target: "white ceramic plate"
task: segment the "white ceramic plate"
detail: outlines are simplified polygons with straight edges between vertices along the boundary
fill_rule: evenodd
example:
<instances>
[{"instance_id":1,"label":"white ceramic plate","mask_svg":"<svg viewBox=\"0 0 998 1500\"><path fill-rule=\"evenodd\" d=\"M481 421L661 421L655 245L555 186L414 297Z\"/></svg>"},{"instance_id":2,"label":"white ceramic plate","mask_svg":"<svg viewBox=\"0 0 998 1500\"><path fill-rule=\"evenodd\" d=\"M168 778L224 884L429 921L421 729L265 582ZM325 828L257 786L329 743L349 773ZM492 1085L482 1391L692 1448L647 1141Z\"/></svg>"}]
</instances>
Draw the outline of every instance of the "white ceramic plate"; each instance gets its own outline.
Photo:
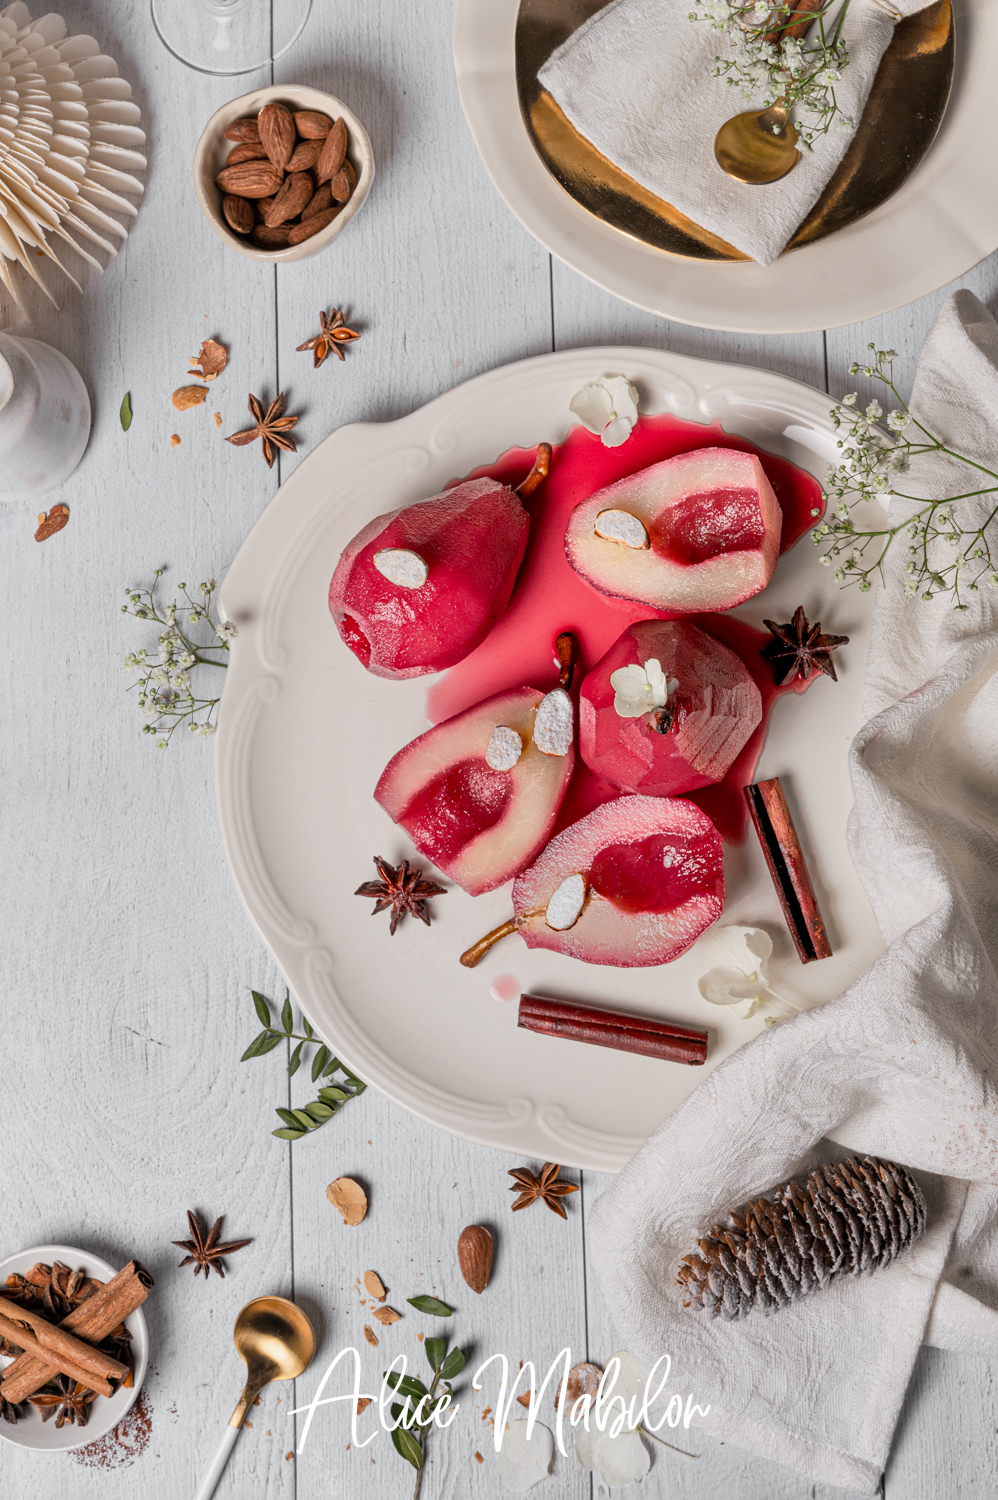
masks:
<instances>
[{"instance_id":1,"label":"white ceramic plate","mask_svg":"<svg viewBox=\"0 0 998 1500\"><path fill-rule=\"evenodd\" d=\"M371 797L376 780L393 753L425 728L426 678L400 683L371 677L341 642L326 609L328 582L343 546L372 516L423 498L514 446L561 440L573 422L567 403L580 386L605 370L623 371L639 385L643 410L722 424L821 476L834 450L827 396L781 376L637 348L600 348L552 354L500 368L456 388L398 422L341 427L308 456L275 496L245 541L221 589L221 609L238 627L223 696L216 747L216 792L225 847L238 891L313 1025L360 1075L412 1112L448 1130L515 1153L616 1171L718 1062L762 1028L700 998L695 981L704 968L698 945L668 967L624 970L591 966L506 939L474 972L459 966L458 954L510 914L509 887L473 899L455 888L434 901L432 928L407 918L394 937L352 893L373 873L373 854L396 860L413 849ZM844 831L850 800L845 750L860 721L861 690L872 595L838 592L807 538L782 559L770 588L737 613L756 625L766 616L787 620L797 603L835 632L849 634L837 684L821 680L804 695L778 702L758 774L784 777L811 862L835 955L805 968L795 958L755 836L726 857L729 897L724 920L765 924L777 939L776 987L810 1005L839 993L882 949L881 938L848 856ZM515 1006L491 999L490 981L512 971L525 991L578 996L711 1028L707 1067L688 1068L518 1031Z\"/></svg>"},{"instance_id":2,"label":"white ceramic plate","mask_svg":"<svg viewBox=\"0 0 998 1500\"><path fill-rule=\"evenodd\" d=\"M120 1389L110 1398L98 1396L91 1404L87 1424L82 1428L68 1424L57 1430L54 1417L45 1422L33 1407L15 1424L0 1421L0 1437L16 1446L41 1451L61 1452L86 1446L108 1433L125 1417L138 1397L147 1369L149 1350L148 1326L140 1307L124 1321L132 1337L131 1351L134 1366L133 1387ZM73 1270L82 1269L87 1276L107 1283L116 1273L116 1269L89 1252L62 1245L44 1245L20 1252L0 1261L0 1285L13 1273L24 1274L39 1262L49 1265L58 1260ZM4 1359L1 1364L6 1365L11 1361Z\"/></svg>"},{"instance_id":3,"label":"white ceramic plate","mask_svg":"<svg viewBox=\"0 0 998 1500\"><path fill-rule=\"evenodd\" d=\"M954 0L957 54L952 95L940 131L926 158L902 188L877 210L852 225L765 268L753 263L719 263L674 257L629 236L589 214L558 185L536 153L522 121L515 82L514 35L520 0L456 0L453 45L462 107L483 162L508 206L539 241L576 271L626 301L681 323L734 331L777 333L809 331L858 322L915 300L967 271L998 247L998 155L991 144L998 138L998 7L993 0Z\"/></svg>"}]
</instances>

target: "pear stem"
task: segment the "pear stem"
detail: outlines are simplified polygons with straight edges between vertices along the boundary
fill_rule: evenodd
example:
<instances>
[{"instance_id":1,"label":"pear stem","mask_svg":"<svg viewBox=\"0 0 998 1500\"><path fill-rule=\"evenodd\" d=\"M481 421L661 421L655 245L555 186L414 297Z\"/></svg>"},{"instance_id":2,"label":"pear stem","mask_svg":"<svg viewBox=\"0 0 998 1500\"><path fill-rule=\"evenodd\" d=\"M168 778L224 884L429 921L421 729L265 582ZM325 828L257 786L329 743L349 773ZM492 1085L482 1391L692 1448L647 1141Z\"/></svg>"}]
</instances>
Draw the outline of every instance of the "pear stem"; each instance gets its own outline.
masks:
<instances>
[{"instance_id":1,"label":"pear stem","mask_svg":"<svg viewBox=\"0 0 998 1500\"><path fill-rule=\"evenodd\" d=\"M538 446L533 466L527 476L515 490L522 501L529 497L547 477L549 471L552 454L552 449L550 444L542 442Z\"/></svg>"},{"instance_id":2,"label":"pear stem","mask_svg":"<svg viewBox=\"0 0 998 1500\"><path fill-rule=\"evenodd\" d=\"M486 935L461 955L460 961L463 966L470 968L475 967L486 954L503 938L517 931L520 924L517 918L513 917Z\"/></svg>"},{"instance_id":3,"label":"pear stem","mask_svg":"<svg viewBox=\"0 0 998 1500\"><path fill-rule=\"evenodd\" d=\"M556 638L555 647L556 656L561 668L558 686L566 691L570 689L578 656L578 644L572 632L563 632Z\"/></svg>"}]
</instances>

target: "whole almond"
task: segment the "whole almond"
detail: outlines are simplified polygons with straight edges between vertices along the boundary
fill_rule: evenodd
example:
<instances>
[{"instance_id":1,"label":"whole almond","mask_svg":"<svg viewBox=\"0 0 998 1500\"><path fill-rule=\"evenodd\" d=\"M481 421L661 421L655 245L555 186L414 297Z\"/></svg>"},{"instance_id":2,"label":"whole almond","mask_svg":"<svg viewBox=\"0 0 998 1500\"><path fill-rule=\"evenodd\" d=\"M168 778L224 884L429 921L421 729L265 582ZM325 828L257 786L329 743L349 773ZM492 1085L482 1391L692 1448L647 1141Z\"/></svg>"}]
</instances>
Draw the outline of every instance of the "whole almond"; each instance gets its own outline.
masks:
<instances>
[{"instance_id":1,"label":"whole almond","mask_svg":"<svg viewBox=\"0 0 998 1500\"><path fill-rule=\"evenodd\" d=\"M461 1272L466 1282L475 1293L482 1294L490 1279L493 1257L493 1239L488 1230L478 1224L466 1227L461 1233L458 1242L458 1256Z\"/></svg>"},{"instance_id":2,"label":"whole almond","mask_svg":"<svg viewBox=\"0 0 998 1500\"><path fill-rule=\"evenodd\" d=\"M242 162L232 167L225 167L216 178L216 184L224 193L236 196L255 199L267 197L277 193L283 183L283 173L274 168L267 159Z\"/></svg>"},{"instance_id":3,"label":"whole almond","mask_svg":"<svg viewBox=\"0 0 998 1500\"><path fill-rule=\"evenodd\" d=\"M65 504L57 504L51 508L49 512L38 515L38 526L33 538L37 541L44 541L65 527L69 519L69 510Z\"/></svg>"},{"instance_id":4,"label":"whole almond","mask_svg":"<svg viewBox=\"0 0 998 1500\"><path fill-rule=\"evenodd\" d=\"M304 219L298 224L292 226L288 243L292 246L299 244L311 237L327 226L342 210L341 205L337 205Z\"/></svg>"},{"instance_id":5,"label":"whole almond","mask_svg":"<svg viewBox=\"0 0 998 1500\"><path fill-rule=\"evenodd\" d=\"M265 249L273 250L287 247L290 242L290 225L284 224L270 227L265 224L257 224L250 237L253 243L259 247Z\"/></svg>"},{"instance_id":6,"label":"whole almond","mask_svg":"<svg viewBox=\"0 0 998 1500\"><path fill-rule=\"evenodd\" d=\"M315 139L307 139L297 145L288 163L287 171L291 173L306 170L316 166L322 147L322 141Z\"/></svg>"},{"instance_id":7,"label":"whole almond","mask_svg":"<svg viewBox=\"0 0 998 1500\"><path fill-rule=\"evenodd\" d=\"M303 139L325 139L332 127L332 121L330 117L320 112L312 111L300 111L295 113L293 117L298 136Z\"/></svg>"},{"instance_id":8,"label":"whole almond","mask_svg":"<svg viewBox=\"0 0 998 1500\"><path fill-rule=\"evenodd\" d=\"M235 232L242 235L248 235L252 230L256 222L254 208L250 201L230 194L223 197L222 206L223 215L230 228Z\"/></svg>"},{"instance_id":9,"label":"whole almond","mask_svg":"<svg viewBox=\"0 0 998 1500\"><path fill-rule=\"evenodd\" d=\"M294 122L291 114L283 104L271 103L264 106L258 114L257 120L261 143L274 167L282 171L285 169L294 149L296 136Z\"/></svg>"},{"instance_id":10,"label":"whole almond","mask_svg":"<svg viewBox=\"0 0 998 1500\"><path fill-rule=\"evenodd\" d=\"M256 117L244 117L233 122L224 132L224 139L235 142L250 142L259 143L260 137Z\"/></svg>"},{"instance_id":11,"label":"whole almond","mask_svg":"<svg viewBox=\"0 0 998 1500\"><path fill-rule=\"evenodd\" d=\"M266 154L260 142L248 142L235 145L227 157L226 166L232 166L248 160L266 159Z\"/></svg>"},{"instance_id":12,"label":"whole almond","mask_svg":"<svg viewBox=\"0 0 998 1500\"><path fill-rule=\"evenodd\" d=\"M302 220L307 219L333 206L332 196L328 181L318 187L302 212Z\"/></svg>"},{"instance_id":13,"label":"whole almond","mask_svg":"<svg viewBox=\"0 0 998 1500\"><path fill-rule=\"evenodd\" d=\"M334 175L330 181L330 188L333 199L341 203L348 201L356 185L356 172L349 160L344 160L339 172Z\"/></svg>"},{"instance_id":14,"label":"whole almond","mask_svg":"<svg viewBox=\"0 0 998 1500\"><path fill-rule=\"evenodd\" d=\"M345 158L348 141L346 127L341 117L334 124L325 138L317 165L317 174L319 182L331 179L340 169Z\"/></svg>"},{"instance_id":15,"label":"whole almond","mask_svg":"<svg viewBox=\"0 0 998 1500\"><path fill-rule=\"evenodd\" d=\"M183 411L203 404L207 395L207 388L203 386L190 385L177 389L172 395L171 399L172 403L177 410Z\"/></svg>"},{"instance_id":16,"label":"whole almond","mask_svg":"<svg viewBox=\"0 0 998 1500\"><path fill-rule=\"evenodd\" d=\"M267 227L274 227L293 220L298 216L313 194L314 186L310 173L299 172L288 176L268 212L265 221Z\"/></svg>"}]
</instances>

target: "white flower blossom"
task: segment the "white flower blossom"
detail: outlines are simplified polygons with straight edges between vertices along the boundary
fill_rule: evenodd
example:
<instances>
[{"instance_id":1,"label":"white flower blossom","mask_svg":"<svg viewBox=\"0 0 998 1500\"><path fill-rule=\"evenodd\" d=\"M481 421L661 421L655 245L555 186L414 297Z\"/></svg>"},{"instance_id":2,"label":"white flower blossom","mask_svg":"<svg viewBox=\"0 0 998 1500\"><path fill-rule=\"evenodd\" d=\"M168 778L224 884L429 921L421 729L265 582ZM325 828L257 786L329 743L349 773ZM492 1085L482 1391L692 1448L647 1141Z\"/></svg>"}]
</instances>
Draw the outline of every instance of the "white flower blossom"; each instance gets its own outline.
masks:
<instances>
[{"instance_id":1,"label":"white flower blossom","mask_svg":"<svg viewBox=\"0 0 998 1500\"><path fill-rule=\"evenodd\" d=\"M794 1014L800 1008L768 987L768 962L772 953L772 941L765 931L753 927L730 925L711 929L702 940L702 955L710 967L697 982L702 997L714 1004L727 1005L740 1019L749 1019L760 1009L765 1008L773 1018Z\"/></svg>"},{"instance_id":2,"label":"white flower blossom","mask_svg":"<svg viewBox=\"0 0 998 1500\"><path fill-rule=\"evenodd\" d=\"M502 1434L500 1447L496 1455L496 1466L503 1481L510 1490L519 1493L524 1492L548 1476L554 1452L554 1440L550 1429L541 1423L535 1423L527 1440L528 1421L523 1418L507 1425Z\"/></svg>"},{"instance_id":3,"label":"white flower blossom","mask_svg":"<svg viewBox=\"0 0 998 1500\"><path fill-rule=\"evenodd\" d=\"M678 679L667 678L658 659L652 658L642 664L634 663L616 670L610 676L610 683L615 692L614 709L619 716L627 718L638 717L659 707L664 707L679 685Z\"/></svg>"},{"instance_id":4,"label":"white flower blossom","mask_svg":"<svg viewBox=\"0 0 998 1500\"><path fill-rule=\"evenodd\" d=\"M623 375L605 374L576 393L568 405L587 429L600 437L604 446L617 447L627 440L638 418L638 391Z\"/></svg>"}]
</instances>

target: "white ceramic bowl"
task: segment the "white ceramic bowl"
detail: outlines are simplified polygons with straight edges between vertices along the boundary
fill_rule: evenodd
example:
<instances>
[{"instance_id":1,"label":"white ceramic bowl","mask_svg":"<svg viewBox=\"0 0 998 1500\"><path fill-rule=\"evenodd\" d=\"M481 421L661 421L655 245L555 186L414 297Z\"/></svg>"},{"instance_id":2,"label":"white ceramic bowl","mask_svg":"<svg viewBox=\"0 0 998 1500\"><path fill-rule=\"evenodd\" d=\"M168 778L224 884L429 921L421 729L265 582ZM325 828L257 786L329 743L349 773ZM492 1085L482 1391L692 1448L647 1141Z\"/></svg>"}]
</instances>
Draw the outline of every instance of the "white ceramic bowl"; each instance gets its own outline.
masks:
<instances>
[{"instance_id":1,"label":"white ceramic bowl","mask_svg":"<svg viewBox=\"0 0 998 1500\"><path fill-rule=\"evenodd\" d=\"M0 1438L23 1448L41 1451L65 1451L86 1446L110 1432L129 1411L138 1397L147 1370L149 1350L148 1326L140 1307L124 1321L132 1337L133 1385L129 1388L122 1387L110 1398L99 1396L91 1403L87 1424L82 1428L68 1424L57 1430L54 1417L45 1423L32 1406L15 1424L0 1420ZM0 1262L0 1287L11 1273L24 1274L39 1262L49 1265L58 1260L73 1270L82 1269L87 1276L107 1283L116 1273L116 1269L89 1252L62 1245L43 1245L14 1254Z\"/></svg>"},{"instance_id":2,"label":"white ceramic bowl","mask_svg":"<svg viewBox=\"0 0 998 1500\"><path fill-rule=\"evenodd\" d=\"M220 108L209 120L196 147L193 165L195 192L201 209L212 228L224 243L246 257L266 263L288 263L311 257L323 249L342 231L363 206L374 178L374 159L370 140L362 124L347 106L329 94L304 86L268 86L239 97ZM263 249L231 230L223 217L221 206L222 196L214 180L224 166L233 143L225 139L224 132L236 119L257 114L264 104L282 102L293 112L310 110L328 114L333 120L342 116L348 133L347 157L356 171L357 181L353 194L344 208L326 227L298 245L272 250Z\"/></svg>"}]
</instances>

